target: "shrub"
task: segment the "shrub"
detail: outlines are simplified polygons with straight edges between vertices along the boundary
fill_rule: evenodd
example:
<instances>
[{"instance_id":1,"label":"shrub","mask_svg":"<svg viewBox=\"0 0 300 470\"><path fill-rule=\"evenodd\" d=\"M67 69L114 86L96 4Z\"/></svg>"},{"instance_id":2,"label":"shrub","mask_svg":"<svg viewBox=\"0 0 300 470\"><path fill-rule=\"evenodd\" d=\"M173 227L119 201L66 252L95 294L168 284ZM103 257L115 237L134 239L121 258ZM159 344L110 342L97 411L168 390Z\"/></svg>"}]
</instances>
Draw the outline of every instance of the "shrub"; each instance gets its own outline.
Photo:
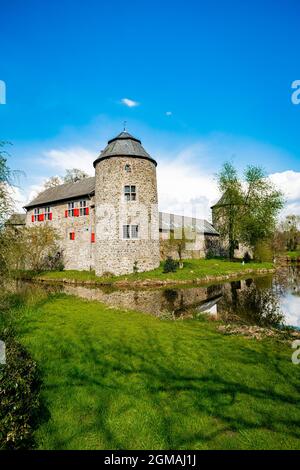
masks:
<instances>
[{"instance_id":1,"label":"shrub","mask_svg":"<svg viewBox=\"0 0 300 470\"><path fill-rule=\"evenodd\" d=\"M0 232L0 269L2 272L9 273L16 270L24 269L38 272L49 269L59 270L63 269L63 264L62 251L60 251L58 242L60 237L55 229L46 224L41 226L26 227L18 231L8 228Z\"/></svg>"},{"instance_id":2,"label":"shrub","mask_svg":"<svg viewBox=\"0 0 300 470\"><path fill-rule=\"evenodd\" d=\"M114 274L112 272L106 271L102 273L101 277L105 278L109 278L114 277Z\"/></svg>"},{"instance_id":3,"label":"shrub","mask_svg":"<svg viewBox=\"0 0 300 470\"><path fill-rule=\"evenodd\" d=\"M175 272L178 270L179 266L179 262L175 260L172 259L172 257L167 257L167 258L164 263L163 271L164 273Z\"/></svg>"},{"instance_id":4,"label":"shrub","mask_svg":"<svg viewBox=\"0 0 300 470\"><path fill-rule=\"evenodd\" d=\"M134 261L133 268L133 273L136 274L138 273L138 262L136 261Z\"/></svg>"},{"instance_id":5,"label":"shrub","mask_svg":"<svg viewBox=\"0 0 300 470\"><path fill-rule=\"evenodd\" d=\"M53 252L48 253L45 257L41 264L41 268L44 270L58 271L62 271L64 270L63 251L61 250L61 251Z\"/></svg>"},{"instance_id":6,"label":"shrub","mask_svg":"<svg viewBox=\"0 0 300 470\"><path fill-rule=\"evenodd\" d=\"M206 253L206 259L212 259L216 257L216 252L213 248L209 248Z\"/></svg>"},{"instance_id":7,"label":"shrub","mask_svg":"<svg viewBox=\"0 0 300 470\"><path fill-rule=\"evenodd\" d=\"M27 228L22 231L24 238L24 244L26 251L26 268L31 269L37 272L45 270L45 260L55 259L59 250L58 246L59 236L57 231L47 224L40 226L35 226Z\"/></svg>"},{"instance_id":8,"label":"shrub","mask_svg":"<svg viewBox=\"0 0 300 470\"><path fill-rule=\"evenodd\" d=\"M243 259L244 262L247 263L251 262L251 257L248 251L247 251L244 256Z\"/></svg>"},{"instance_id":9,"label":"shrub","mask_svg":"<svg viewBox=\"0 0 300 470\"><path fill-rule=\"evenodd\" d=\"M269 242L267 241L261 241L256 244L254 251L254 257L255 261L260 262L264 262L273 261L273 254L271 246Z\"/></svg>"},{"instance_id":10,"label":"shrub","mask_svg":"<svg viewBox=\"0 0 300 470\"><path fill-rule=\"evenodd\" d=\"M37 365L31 358L24 348L11 337L5 336L6 350L6 365L0 365L0 449L26 449L34 447L33 432L40 408L39 397L40 382L38 376Z\"/></svg>"},{"instance_id":11,"label":"shrub","mask_svg":"<svg viewBox=\"0 0 300 470\"><path fill-rule=\"evenodd\" d=\"M11 293L3 291L3 285L1 285L2 290L0 296L0 338L5 344L6 364L0 364L0 449L29 449L34 447L34 443L33 432L43 419L49 417L45 407L43 410L39 398L41 384L37 367L37 365L30 355L22 345L18 343L14 337L15 333L14 318L18 313L18 309L31 302L31 296L32 292L23 291L19 293ZM45 297L45 291L41 288L39 296Z\"/></svg>"}]
</instances>

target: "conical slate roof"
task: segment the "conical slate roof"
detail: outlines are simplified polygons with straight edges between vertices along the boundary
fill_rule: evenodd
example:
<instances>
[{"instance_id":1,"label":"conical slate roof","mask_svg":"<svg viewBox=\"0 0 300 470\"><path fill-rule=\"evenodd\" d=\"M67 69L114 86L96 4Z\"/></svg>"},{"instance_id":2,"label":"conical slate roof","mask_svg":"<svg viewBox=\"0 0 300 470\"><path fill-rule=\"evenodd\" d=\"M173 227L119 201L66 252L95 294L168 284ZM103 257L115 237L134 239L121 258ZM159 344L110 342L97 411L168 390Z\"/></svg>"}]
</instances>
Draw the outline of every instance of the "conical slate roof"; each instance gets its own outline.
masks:
<instances>
[{"instance_id":1,"label":"conical slate roof","mask_svg":"<svg viewBox=\"0 0 300 470\"><path fill-rule=\"evenodd\" d=\"M116 156L127 156L146 159L152 161L156 166L157 164L155 160L149 155L143 147L140 140L134 137L126 131L123 131L113 139L109 140L107 145L104 150L100 153L99 157L94 161L94 167L99 161Z\"/></svg>"},{"instance_id":2,"label":"conical slate roof","mask_svg":"<svg viewBox=\"0 0 300 470\"><path fill-rule=\"evenodd\" d=\"M211 210L212 209L220 207L223 207L231 204L228 198L228 194L225 192L221 197L215 204L211 206Z\"/></svg>"}]
</instances>

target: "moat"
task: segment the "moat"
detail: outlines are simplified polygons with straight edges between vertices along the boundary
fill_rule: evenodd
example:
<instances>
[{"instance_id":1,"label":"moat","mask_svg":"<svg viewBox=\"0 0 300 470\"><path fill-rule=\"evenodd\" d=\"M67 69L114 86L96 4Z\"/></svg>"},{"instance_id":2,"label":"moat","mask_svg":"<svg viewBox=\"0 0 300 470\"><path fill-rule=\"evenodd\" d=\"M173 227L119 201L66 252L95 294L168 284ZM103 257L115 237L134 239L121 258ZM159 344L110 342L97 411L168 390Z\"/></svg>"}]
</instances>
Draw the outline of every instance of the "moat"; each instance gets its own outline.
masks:
<instances>
[{"instance_id":1,"label":"moat","mask_svg":"<svg viewBox=\"0 0 300 470\"><path fill-rule=\"evenodd\" d=\"M99 301L111 306L126 309L131 309L164 318L177 319L200 319L206 314L212 319L221 320L225 322L242 321L248 324L263 326L289 326L300 328L300 264L293 264L279 270L275 275L259 276L252 276L247 279L231 282L217 284L208 286L134 289L123 289L66 285L49 286L43 285L43 287L27 283L19 284L19 288L37 289L42 288L77 296L90 300Z\"/></svg>"}]
</instances>

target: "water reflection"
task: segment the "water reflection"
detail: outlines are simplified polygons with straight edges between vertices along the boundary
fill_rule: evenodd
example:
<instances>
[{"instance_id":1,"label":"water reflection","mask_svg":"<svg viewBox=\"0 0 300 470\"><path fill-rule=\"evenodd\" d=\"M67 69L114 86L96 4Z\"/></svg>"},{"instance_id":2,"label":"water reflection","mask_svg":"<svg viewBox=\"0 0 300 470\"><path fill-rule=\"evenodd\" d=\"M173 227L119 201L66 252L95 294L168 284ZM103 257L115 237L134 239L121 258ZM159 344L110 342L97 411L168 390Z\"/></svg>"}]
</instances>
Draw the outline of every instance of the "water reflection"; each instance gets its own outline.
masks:
<instances>
[{"instance_id":1,"label":"water reflection","mask_svg":"<svg viewBox=\"0 0 300 470\"><path fill-rule=\"evenodd\" d=\"M128 309L133 309L159 316L169 315L175 318L191 318L196 317L206 312L226 322L235 320L262 326L278 326L282 324L291 326L300 327L300 265L294 265L280 271L274 276L259 277L206 287L155 289L133 290L110 290L97 288L93 289L79 286L66 286L64 289L66 293L78 295L88 299L99 300L115 307L120 307Z\"/></svg>"},{"instance_id":2,"label":"water reflection","mask_svg":"<svg viewBox=\"0 0 300 470\"><path fill-rule=\"evenodd\" d=\"M82 286L78 286L68 285L63 288L65 293L82 297L91 300L97 300L115 307L121 307L127 309L132 309L152 314L158 316L169 314L175 317L192 317L194 309L211 301L215 298L222 296L222 285L196 288L158 289L113 289L93 288Z\"/></svg>"},{"instance_id":3,"label":"water reflection","mask_svg":"<svg viewBox=\"0 0 300 470\"><path fill-rule=\"evenodd\" d=\"M272 287L272 278L259 279L240 281L237 283L233 282L223 287L223 295L218 307L218 314L224 321L241 319L247 323L263 326L278 326L284 322L284 315L281 308L280 302L280 298Z\"/></svg>"},{"instance_id":4,"label":"water reflection","mask_svg":"<svg viewBox=\"0 0 300 470\"><path fill-rule=\"evenodd\" d=\"M278 326L283 324L300 328L300 265L293 265L279 271L273 276L259 277L222 284L204 287L155 289L123 289L77 286L73 285L57 286L42 286L43 289L56 290L62 290L66 293L87 299L100 301L112 306L135 310L162 317L181 318L196 318L207 312L215 318L220 319L226 322L239 321L262 326ZM31 284L30 290L39 288Z\"/></svg>"}]
</instances>

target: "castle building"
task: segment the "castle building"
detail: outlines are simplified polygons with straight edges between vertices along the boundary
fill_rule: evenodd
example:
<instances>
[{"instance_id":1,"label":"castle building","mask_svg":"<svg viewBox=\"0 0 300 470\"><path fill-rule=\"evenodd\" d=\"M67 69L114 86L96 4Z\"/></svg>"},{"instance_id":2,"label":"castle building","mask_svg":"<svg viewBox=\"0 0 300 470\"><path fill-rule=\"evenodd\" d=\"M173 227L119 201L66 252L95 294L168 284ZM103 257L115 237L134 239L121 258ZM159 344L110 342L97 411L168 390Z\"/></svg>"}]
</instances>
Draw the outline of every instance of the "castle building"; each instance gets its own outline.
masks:
<instances>
[{"instance_id":1,"label":"castle building","mask_svg":"<svg viewBox=\"0 0 300 470\"><path fill-rule=\"evenodd\" d=\"M93 269L98 276L109 272L117 275L150 270L159 266L160 260L169 256L178 257L176 245L168 243L169 236L183 229L191 234L184 248L183 258L204 257L211 251L217 252L219 235L212 225L205 220L164 213L159 213L156 174L157 163L144 149L140 140L124 131L110 141L94 162L95 176L82 179L74 183L68 183L53 187L42 192L24 207L26 213L23 218L23 223L29 227L39 224L49 224L58 231L66 269L87 270ZM20 227L21 214L10 221L17 220Z\"/></svg>"}]
</instances>

